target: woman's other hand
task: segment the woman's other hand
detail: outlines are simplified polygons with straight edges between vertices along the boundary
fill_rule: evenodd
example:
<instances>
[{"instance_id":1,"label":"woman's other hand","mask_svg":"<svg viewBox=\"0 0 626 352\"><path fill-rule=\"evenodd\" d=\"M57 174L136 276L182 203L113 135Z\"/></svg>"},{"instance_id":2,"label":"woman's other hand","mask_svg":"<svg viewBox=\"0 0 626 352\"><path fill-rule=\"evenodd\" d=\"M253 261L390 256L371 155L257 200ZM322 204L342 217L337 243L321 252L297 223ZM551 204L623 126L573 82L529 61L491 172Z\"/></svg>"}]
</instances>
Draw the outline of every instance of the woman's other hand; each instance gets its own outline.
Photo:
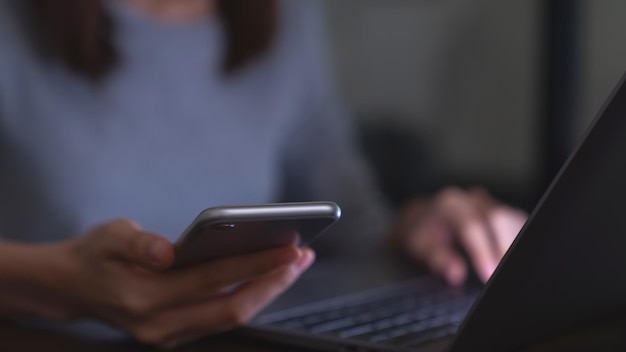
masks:
<instances>
[{"instance_id":1,"label":"woman's other hand","mask_svg":"<svg viewBox=\"0 0 626 352\"><path fill-rule=\"evenodd\" d=\"M527 219L527 215L522 211L496 201L483 189L476 188L466 191L456 188L447 188L428 200L415 200L402 209L389 237L393 245L402 247L410 256L424 263L435 273L441 275L450 285L460 285L466 280L468 273L468 264L472 266L481 281L487 281ZM459 249L461 248L466 253L470 263L466 263Z\"/></svg>"}]
</instances>

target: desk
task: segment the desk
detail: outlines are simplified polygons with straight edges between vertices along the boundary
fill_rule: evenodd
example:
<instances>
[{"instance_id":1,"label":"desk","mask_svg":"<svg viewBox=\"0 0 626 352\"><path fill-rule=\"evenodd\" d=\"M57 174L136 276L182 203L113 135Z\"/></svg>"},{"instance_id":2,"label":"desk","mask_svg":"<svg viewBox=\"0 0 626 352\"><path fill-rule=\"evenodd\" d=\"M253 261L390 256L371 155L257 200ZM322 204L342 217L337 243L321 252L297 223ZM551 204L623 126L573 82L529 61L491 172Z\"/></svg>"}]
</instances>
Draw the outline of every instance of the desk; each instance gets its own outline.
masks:
<instances>
[{"instance_id":1,"label":"desk","mask_svg":"<svg viewBox=\"0 0 626 352\"><path fill-rule=\"evenodd\" d=\"M49 352L137 352L160 351L158 350L131 342L106 344L89 342L63 335L56 334L51 332L32 328L19 327L8 323L0 323L0 351L5 352L17 351L22 352L36 351ZM305 349L298 349L257 341L245 340L229 334L221 336L208 338L189 346L174 350L180 352L194 352L198 351L209 352L291 352L297 351L310 352Z\"/></svg>"},{"instance_id":2,"label":"desk","mask_svg":"<svg viewBox=\"0 0 626 352\"><path fill-rule=\"evenodd\" d=\"M374 287L382 284L386 281L395 280L414 275L417 270L385 258L382 262L394 264L388 266L376 264L372 260L346 263L319 263L314 270L309 271L288 293L269 308L280 309L304 303L305 293L313 294L317 300L348 292L357 288L367 286ZM96 344L42 330L22 327L0 322L0 352L23 351L67 352L82 351L104 352L159 351L130 342L113 344ZM530 347L527 352L573 351L626 351L626 316L624 319L601 323L587 329L552 339L546 342ZM231 334L205 339L197 343L175 350L179 352L193 352L197 351L216 352L226 351L241 352L312 352L309 350L279 345L241 337ZM429 347L428 351L440 351L444 349L444 344ZM331 280L336 276L344 278L343 280ZM423 348L418 352L426 352ZM363 271L369 275L362 275Z\"/></svg>"},{"instance_id":3,"label":"desk","mask_svg":"<svg viewBox=\"0 0 626 352\"><path fill-rule=\"evenodd\" d=\"M0 352L11 352L15 351L24 352L36 351L47 352L138 352L163 351L158 349L140 345L132 342L103 344L85 341L67 336L53 333L48 331L31 328L22 327L0 322ZM176 352L300 352L318 352L320 351L275 344L258 340L243 338L233 334L226 334L220 336L207 338L191 345L174 350ZM442 342L430 346L426 349L420 349L419 352L439 352L444 350L446 343Z\"/></svg>"},{"instance_id":4,"label":"desk","mask_svg":"<svg viewBox=\"0 0 626 352\"><path fill-rule=\"evenodd\" d=\"M0 351L5 352L19 351L24 352L34 351L57 352L146 352L159 350L133 343L101 344L91 343L37 329L19 327L5 323L0 323ZM572 334L557 337L544 343L538 344L526 350L527 352L580 351L626 351L626 319L602 325ZM256 340L243 339L229 334L206 339L192 345L175 350L177 352L273 352L313 352L306 349L300 349L267 343ZM439 344L438 348L429 348L429 350L442 350L444 346Z\"/></svg>"}]
</instances>

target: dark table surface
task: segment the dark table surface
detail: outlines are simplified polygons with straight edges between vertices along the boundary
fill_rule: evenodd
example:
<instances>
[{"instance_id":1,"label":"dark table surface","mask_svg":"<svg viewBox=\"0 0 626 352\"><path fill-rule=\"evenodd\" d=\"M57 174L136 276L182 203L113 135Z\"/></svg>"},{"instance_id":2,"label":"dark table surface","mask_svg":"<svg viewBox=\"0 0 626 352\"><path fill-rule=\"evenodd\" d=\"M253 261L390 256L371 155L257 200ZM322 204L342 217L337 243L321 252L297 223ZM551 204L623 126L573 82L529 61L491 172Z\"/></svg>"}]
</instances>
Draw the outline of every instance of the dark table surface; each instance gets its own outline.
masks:
<instances>
[{"instance_id":1,"label":"dark table surface","mask_svg":"<svg viewBox=\"0 0 626 352\"><path fill-rule=\"evenodd\" d=\"M21 327L7 323L0 323L0 351L6 352L17 351L73 352L78 351L109 352L135 352L160 351L157 349L148 347L129 341L110 343L95 342L84 340L69 336L38 329ZM179 348L173 351L188 352L196 351L215 352L229 351L254 352L269 352L308 351L304 349L295 349L291 347L272 344L256 340L244 339L231 334L213 337L202 340L192 345Z\"/></svg>"},{"instance_id":2,"label":"dark table surface","mask_svg":"<svg viewBox=\"0 0 626 352\"><path fill-rule=\"evenodd\" d=\"M131 341L112 343L98 343L86 341L77 338L32 328L21 327L7 323L0 322L0 351L6 352L17 351L73 352L78 351L109 352L139 352L160 351L153 348L140 345ZM561 336L531 347L525 351L534 352L570 351L574 352L585 351L596 351L600 352L617 351L626 351L626 318L618 321L613 321L584 330ZM219 336L208 338L189 346L185 346L175 350L177 352L194 352L198 351L211 352L231 351L236 352L299 352L308 352L313 350L280 345L257 340L245 339L234 334L228 334ZM445 344L437 344L427 349L429 351L441 351L445 348Z\"/></svg>"},{"instance_id":3,"label":"dark table surface","mask_svg":"<svg viewBox=\"0 0 626 352\"><path fill-rule=\"evenodd\" d=\"M419 268L383 254L377 258L367 258L367 260L329 261L321 261L282 297L268 307L267 311L285 308L314 300L318 300L377 286L416 276L424 273ZM66 351L117 351L121 352L132 351L157 351L155 349L129 341L122 341L105 343L85 340L73 336L30 327L20 326L7 322L0 321L0 352L11 351L43 351L47 352ZM536 352L553 351L626 351L626 316L622 319L614 319L593 324L588 327L531 347L528 351ZM216 352L223 351L262 352L311 351L306 349L280 345L240 336L236 332L223 335L207 338L191 345L180 348L174 351L203 351ZM438 351L445 349L445 344L440 343L425 350Z\"/></svg>"}]
</instances>

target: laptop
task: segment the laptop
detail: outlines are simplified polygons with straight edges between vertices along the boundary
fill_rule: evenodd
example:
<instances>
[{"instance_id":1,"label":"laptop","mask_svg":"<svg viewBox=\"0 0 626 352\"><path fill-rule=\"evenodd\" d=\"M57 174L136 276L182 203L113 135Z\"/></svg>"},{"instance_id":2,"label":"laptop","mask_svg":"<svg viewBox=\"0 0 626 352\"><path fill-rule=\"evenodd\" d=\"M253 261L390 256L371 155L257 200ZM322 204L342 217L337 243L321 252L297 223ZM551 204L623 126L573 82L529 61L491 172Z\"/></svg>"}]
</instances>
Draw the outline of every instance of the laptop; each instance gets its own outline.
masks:
<instances>
[{"instance_id":1,"label":"laptop","mask_svg":"<svg viewBox=\"0 0 626 352\"><path fill-rule=\"evenodd\" d=\"M433 351L446 349L451 352L520 350L565 334L622 316L626 313L626 196L626 85L623 77L586 133L582 142L570 157L545 193L488 283L482 288L468 287L453 289L426 275L396 283L288 308L267 311L242 330L243 334L318 350L341 351ZM319 280L310 291L322 292L334 290L337 282ZM377 276L366 268L352 272L352 278ZM355 266L362 268L367 259Z\"/></svg>"}]
</instances>

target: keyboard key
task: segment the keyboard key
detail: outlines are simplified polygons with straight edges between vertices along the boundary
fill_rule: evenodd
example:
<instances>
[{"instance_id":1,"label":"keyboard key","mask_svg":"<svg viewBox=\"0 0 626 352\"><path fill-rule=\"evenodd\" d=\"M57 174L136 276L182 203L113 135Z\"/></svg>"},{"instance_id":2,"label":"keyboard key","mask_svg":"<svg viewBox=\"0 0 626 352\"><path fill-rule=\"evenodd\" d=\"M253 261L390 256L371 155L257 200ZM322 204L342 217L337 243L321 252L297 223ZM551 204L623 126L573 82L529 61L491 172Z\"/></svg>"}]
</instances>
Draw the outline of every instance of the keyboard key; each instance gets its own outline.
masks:
<instances>
[{"instance_id":1,"label":"keyboard key","mask_svg":"<svg viewBox=\"0 0 626 352\"><path fill-rule=\"evenodd\" d=\"M372 291L371 294L359 294L310 305L304 308L299 308L260 317L259 322L290 330L335 336L341 338L404 346L416 346L429 341L454 334L476 297L478 292L453 289L431 282L425 285L415 284L400 285Z\"/></svg>"},{"instance_id":2,"label":"keyboard key","mask_svg":"<svg viewBox=\"0 0 626 352\"><path fill-rule=\"evenodd\" d=\"M351 316L346 318L336 320L321 324L311 327L309 331L314 334L316 334L328 332L354 325L354 320Z\"/></svg>"},{"instance_id":3,"label":"keyboard key","mask_svg":"<svg viewBox=\"0 0 626 352\"><path fill-rule=\"evenodd\" d=\"M376 330L373 324L366 324L368 325L363 325L356 327L340 331L338 335L342 338L345 338L358 336L368 334Z\"/></svg>"}]
</instances>

